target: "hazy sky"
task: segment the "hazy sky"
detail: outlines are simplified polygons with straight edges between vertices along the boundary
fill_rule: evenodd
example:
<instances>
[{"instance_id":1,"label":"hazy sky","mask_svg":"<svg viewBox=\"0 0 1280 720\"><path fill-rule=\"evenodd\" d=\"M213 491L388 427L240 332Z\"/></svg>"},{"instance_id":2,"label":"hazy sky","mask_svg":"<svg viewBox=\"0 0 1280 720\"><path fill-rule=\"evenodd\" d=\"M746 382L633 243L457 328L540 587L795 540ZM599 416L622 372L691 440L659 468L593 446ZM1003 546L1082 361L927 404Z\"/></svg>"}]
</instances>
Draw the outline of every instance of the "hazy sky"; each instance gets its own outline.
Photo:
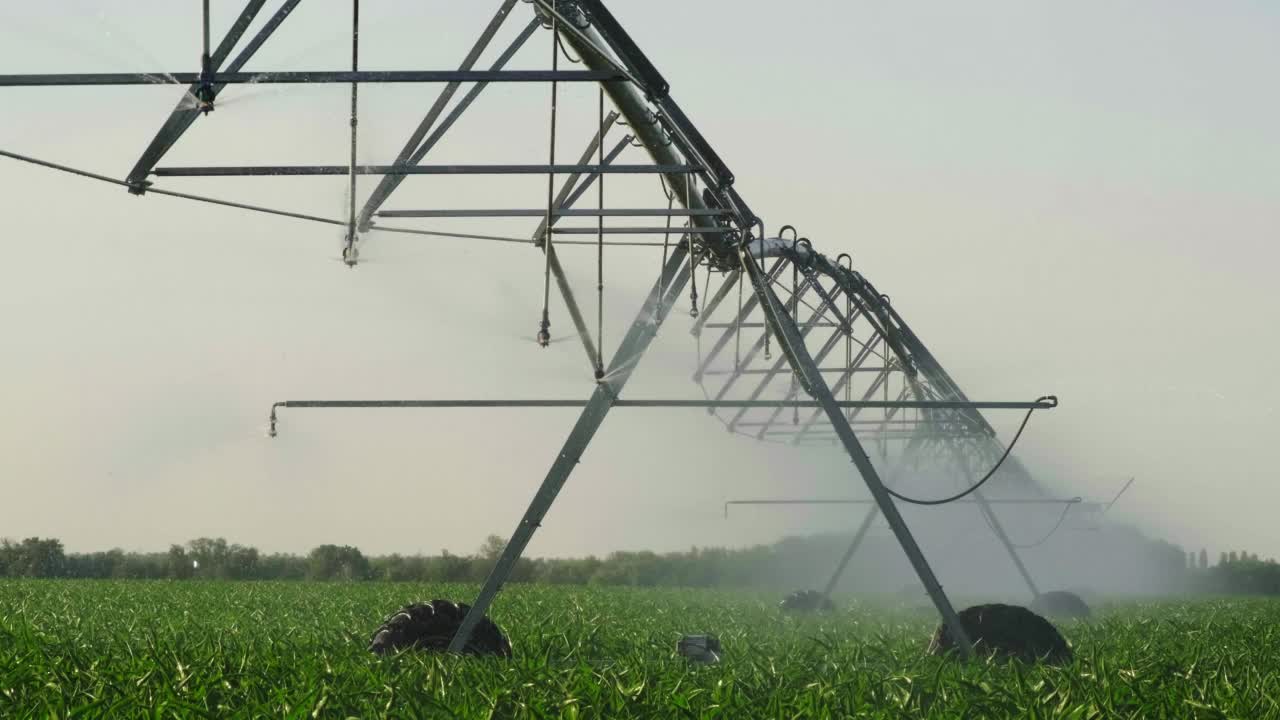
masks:
<instances>
[{"instance_id":1,"label":"hazy sky","mask_svg":"<svg viewBox=\"0 0 1280 720\"><path fill-rule=\"evenodd\" d=\"M1139 479L1116 513L1187 547L1280 554L1273 513L1280 497L1272 451L1280 396L1269 380L1280 359L1273 291L1280 198L1280 8L1265 2L796 2L614 1L610 6L670 81L673 94L737 174L739 190L772 228L791 222L829 256L848 251L973 398L1004 400L1058 393L1062 408L1036 416L1018 449L1033 471L1066 492L1106 498L1131 474ZM158 548L205 534L288 552L337 541L375 552L471 552L488 533L509 534L576 417L576 411L285 411L279 439L264 436L269 404L287 398L586 397L592 384L579 347L567 342L542 352L532 342L542 297L541 254L523 246L375 234L355 272L336 262L342 230L149 196L1 160L6 250L0 269L4 388L0 411L0 536L58 535L73 549ZM839 453L785 451L730 436L699 411L617 410L607 421L529 550L536 556L763 542L787 532L850 527L848 510L720 515L721 501L740 496L856 494L861 485ZM198 70L198 1L70 0L0 6L0 72ZM178 98L173 86L130 88L0 89L0 147L123 177ZM345 163L346 87L229 88L215 114L199 120L163 164ZM364 68L453 69L499 3L494 1L376 0L362 8ZM545 162L547 88L493 86L433 156L435 162ZM342 69L348 61L347 2L306 0L247 69ZM343 179L168 180L163 186L337 217L343 212ZM362 87L362 161L389 162L434 98L436 87ZM410 178L387 208L538 205L544 179L442 181ZM675 314L627 391L634 397L697 397L688 317ZM651 248L609 252L606 347L612 350L660 264ZM564 158L581 151L594 113L594 92L579 86L562 97ZM565 250L582 296L593 286L593 254ZM546 67L549 35L538 34L512 67ZM483 64L531 17L522 3ZM242 3L214 0L218 37ZM487 231L527 237L536 223L491 224ZM989 415L1007 438L1018 417Z\"/></svg>"}]
</instances>

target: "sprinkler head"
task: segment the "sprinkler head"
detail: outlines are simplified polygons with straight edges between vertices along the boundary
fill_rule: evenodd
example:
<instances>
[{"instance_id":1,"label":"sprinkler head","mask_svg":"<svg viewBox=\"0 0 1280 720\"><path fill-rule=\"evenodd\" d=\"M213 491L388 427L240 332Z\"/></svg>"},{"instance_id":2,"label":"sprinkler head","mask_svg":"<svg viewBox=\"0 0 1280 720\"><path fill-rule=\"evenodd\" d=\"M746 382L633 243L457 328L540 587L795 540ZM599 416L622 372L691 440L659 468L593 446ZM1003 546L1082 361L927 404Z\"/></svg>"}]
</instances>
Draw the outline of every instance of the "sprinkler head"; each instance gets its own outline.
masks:
<instances>
[{"instance_id":1,"label":"sprinkler head","mask_svg":"<svg viewBox=\"0 0 1280 720\"><path fill-rule=\"evenodd\" d=\"M270 414L269 423L269 431L268 433L269 437L274 438L277 436L277 418L274 408Z\"/></svg>"},{"instance_id":2,"label":"sprinkler head","mask_svg":"<svg viewBox=\"0 0 1280 720\"><path fill-rule=\"evenodd\" d=\"M540 328L536 336L536 340L539 345L544 348L548 347L551 341L551 337L549 331L549 323L544 321L540 326Z\"/></svg>"},{"instance_id":3,"label":"sprinkler head","mask_svg":"<svg viewBox=\"0 0 1280 720\"><path fill-rule=\"evenodd\" d=\"M699 315L699 311L696 305L693 305L689 312L689 317L696 319Z\"/></svg>"},{"instance_id":4,"label":"sprinkler head","mask_svg":"<svg viewBox=\"0 0 1280 720\"><path fill-rule=\"evenodd\" d=\"M604 369L599 367L595 369L594 374L595 380L598 382L602 381L605 375Z\"/></svg>"},{"instance_id":5,"label":"sprinkler head","mask_svg":"<svg viewBox=\"0 0 1280 720\"><path fill-rule=\"evenodd\" d=\"M214 102L216 94L212 85L208 80L202 80L194 95L197 102L197 108L201 113L206 115L215 109Z\"/></svg>"},{"instance_id":6,"label":"sprinkler head","mask_svg":"<svg viewBox=\"0 0 1280 720\"><path fill-rule=\"evenodd\" d=\"M342 255L343 261L348 267L353 268L358 264L359 256L359 251L354 243L348 243L343 249Z\"/></svg>"}]
</instances>

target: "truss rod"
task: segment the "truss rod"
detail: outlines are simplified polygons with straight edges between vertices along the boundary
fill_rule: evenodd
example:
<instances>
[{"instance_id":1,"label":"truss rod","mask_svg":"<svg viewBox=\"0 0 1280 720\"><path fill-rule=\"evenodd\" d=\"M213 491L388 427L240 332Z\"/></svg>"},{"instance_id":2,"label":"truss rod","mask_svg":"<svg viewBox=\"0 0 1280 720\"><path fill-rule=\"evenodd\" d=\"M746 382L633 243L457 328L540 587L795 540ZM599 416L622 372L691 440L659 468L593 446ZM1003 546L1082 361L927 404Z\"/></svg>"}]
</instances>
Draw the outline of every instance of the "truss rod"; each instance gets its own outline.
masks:
<instances>
[{"instance_id":1,"label":"truss rod","mask_svg":"<svg viewBox=\"0 0 1280 720\"><path fill-rule=\"evenodd\" d=\"M543 70L453 71L290 71L254 73L238 72L213 73L212 82L218 85L241 84L347 84L354 83L401 83L506 82L513 83L568 82L613 82L627 79L625 75L610 71L580 70L547 71ZM202 80L201 73L159 71L149 73L0 74L0 87L95 86L196 84Z\"/></svg>"},{"instance_id":2,"label":"truss rod","mask_svg":"<svg viewBox=\"0 0 1280 720\"><path fill-rule=\"evenodd\" d=\"M903 429L858 431L858 438L865 440L909 440L922 433L927 439L946 439L950 438L963 439L982 439L987 437L984 433L976 431L933 431L927 432L921 429ZM823 431L808 431L802 435L798 432L789 433L782 430L765 432L763 436L737 431L746 437L751 437L758 440L799 447L804 441L817 440L827 442L838 439L833 429ZM775 437L791 437L791 440L774 440Z\"/></svg>"},{"instance_id":3,"label":"truss rod","mask_svg":"<svg viewBox=\"0 0 1280 720\"><path fill-rule=\"evenodd\" d=\"M821 379L821 374L817 372L817 366L824 361L827 355L837 347L839 339L851 335L840 329L832 333L816 355L812 356L815 376ZM870 352L870 345L865 345L855 360L855 368L863 363ZM775 422L786 406L780 406L773 409L767 423ZM786 399L797 397L801 388L797 383L786 392ZM758 392L762 392L765 386L771 382L774 376L766 375L759 385ZM735 423L747 414L745 410L740 410L733 419ZM816 416L821 414L823 408L817 408L813 411ZM757 436L762 438L766 434L766 429L762 429ZM799 377L799 373L793 373L794 377ZM785 351L781 359L786 359ZM833 392L839 392L838 386ZM789 407L799 407L793 404Z\"/></svg>"},{"instance_id":4,"label":"truss rod","mask_svg":"<svg viewBox=\"0 0 1280 720\"><path fill-rule=\"evenodd\" d=\"M376 216L384 218L545 218L546 209L512 209L492 208L490 209L456 209L379 211ZM656 208L604 208L571 209L563 208L552 213L553 217L671 217L726 216L725 211L714 209L693 209L695 210Z\"/></svg>"},{"instance_id":5,"label":"truss rod","mask_svg":"<svg viewBox=\"0 0 1280 720\"><path fill-rule=\"evenodd\" d=\"M685 235L689 233L688 227L606 227L602 229L586 227L574 228L563 228L557 227L552 230L552 234L577 235L594 235L599 233L621 235L653 234L666 235ZM699 230L699 234L710 235L722 235L735 232L732 228L723 227L719 228L709 228Z\"/></svg>"},{"instance_id":6,"label":"truss rod","mask_svg":"<svg viewBox=\"0 0 1280 720\"><path fill-rule=\"evenodd\" d=\"M457 80L443 87L424 118L407 141L393 163L395 165L415 165L430 149L435 143L435 138L423 145L423 141L461 85ZM513 8L517 0L505 0L476 41L459 67L460 71L470 71L501 27ZM397 187L402 180L401 176L388 176L383 178L367 200L360 213L358 223L363 228L369 224L369 219ZM500 71L514 54L535 31L539 23L535 18L491 67L491 71ZM459 104L452 115L456 119L483 89L485 84L478 84ZM446 121L445 129L453 123Z\"/></svg>"},{"instance_id":7,"label":"truss rod","mask_svg":"<svg viewBox=\"0 0 1280 720\"><path fill-rule=\"evenodd\" d=\"M754 401L758 399L772 379L787 363L786 353L780 353L772 368L775 372L771 374L766 373L764 378L750 394L749 399ZM757 339L749 350L743 364L750 364L759 351L766 343L769 336L766 331ZM742 376L741 374L731 374L716 394L716 399L721 401L730 390ZM801 338L805 338L821 320L821 316L815 315L808 320L801 330ZM747 410L744 408L738 412L727 427L732 430L735 426L736 421L740 420ZM797 297L804 294L815 284L806 280L806 287L798 292Z\"/></svg>"},{"instance_id":8,"label":"truss rod","mask_svg":"<svg viewBox=\"0 0 1280 720\"><path fill-rule=\"evenodd\" d=\"M739 272L736 268L725 274L720 285L710 301L706 303L702 311L690 331L692 335L700 337L702 329L708 326L709 319L736 285L739 280ZM733 328L733 324L725 323L719 323L716 327Z\"/></svg>"},{"instance_id":9,"label":"truss rod","mask_svg":"<svg viewBox=\"0 0 1280 720\"><path fill-rule=\"evenodd\" d=\"M758 303L757 295L753 292L741 305L735 318L735 322L730 324L716 341L693 375L694 382L701 382L703 371L707 369L728 344L731 340L735 340L739 332L735 325L739 324L754 311ZM772 282L781 272L785 264L783 260L779 258L767 272L768 281ZM713 301L721 301L727 292L726 287L722 287L723 294L719 291ZM705 309L701 316L706 317L708 313ZM737 282L742 282L740 276ZM695 332L697 327L695 323Z\"/></svg>"},{"instance_id":10,"label":"truss rod","mask_svg":"<svg viewBox=\"0 0 1280 720\"><path fill-rule=\"evenodd\" d=\"M730 370L708 370L701 373L705 376L730 375L765 375L774 373L773 369L745 369L740 371ZM883 372L883 368L877 367L861 367L855 368L829 367L817 369L821 372L829 373L858 372L863 373L878 372ZM814 327L837 327L833 324L819 324ZM784 374L791 372L789 368L783 368L777 371Z\"/></svg>"},{"instance_id":11,"label":"truss rod","mask_svg":"<svg viewBox=\"0 0 1280 720\"><path fill-rule=\"evenodd\" d=\"M858 420L850 421L850 426L876 426L889 425L919 427L932 427L932 425L924 421L919 421L907 419L901 420L894 420L887 422L880 420ZM752 421L735 423L736 427L746 428L751 427L769 426L775 424L762 421ZM830 423L824 421L813 424L816 427L831 427ZM841 401L844 402L853 402L851 401Z\"/></svg>"},{"instance_id":12,"label":"truss rod","mask_svg":"<svg viewBox=\"0 0 1280 720\"><path fill-rule=\"evenodd\" d=\"M130 187L130 192L137 194L142 191L148 173L160 160L202 113L202 107L191 102L191 97L197 97L201 90L201 82L192 82L168 118L128 175L127 180L137 187ZM207 70L211 74L221 66L259 12L265 0L250 0L217 48L209 58ZM291 13L300 0L287 0L227 68L229 72L236 72L244 66ZM213 101L224 86L215 83L209 87L207 101Z\"/></svg>"},{"instance_id":13,"label":"truss rod","mask_svg":"<svg viewBox=\"0 0 1280 720\"><path fill-rule=\"evenodd\" d=\"M760 329L768 326L767 324L756 322L735 324L735 323L720 322L718 323L707 323L702 327L709 328L732 328L737 327L745 329ZM820 322L813 327L839 328L845 327L841 324L832 322Z\"/></svg>"},{"instance_id":14,"label":"truss rod","mask_svg":"<svg viewBox=\"0 0 1280 720\"><path fill-rule=\"evenodd\" d=\"M593 369L593 375L598 376L603 372L600 348L596 343L600 338L593 339L559 258L554 243L538 242L539 238L534 241L545 253L549 269L554 276L569 314ZM602 150L606 134L619 115L615 111L600 119L600 125L579 160L580 164L588 162L593 154ZM551 210L559 210L572 190L579 176L575 174L567 177L556 199L556 206ZM544 226L548 210L542 212ZM549 328L542 328L541 332L547 332ZM601 165L607 164L602 160Z\"/></svg>"},{"instance_id":15,"label":"truss rod","mask_svg":"<svg viewBox=\"0 0 1280 720\"><path fill-rule=\"evenodd\" d=\"M874 344L870 342L862 346L856 359L854 367L847 370L841 375L832 389L834 393L839 393L848 385L853 376L852 369L862 367ZM889 373L882 370L863 394L862 400L869 400L880 388L882 383L886 383L890 377ZM806 420L796 436L797 442L804 437L821 415L820 411L815 410ZM857 416L859 412L851 414L846 420L851 423Z\"/></svg>"},{"instance_id":16,"label":"truss rod","mask_svg":"<svg viewBox=\"0 0 1280 720\"><path fill-rule=\"evenodd\" d=\"M693 173L699 171L695 167L684 165L541 165L422 165L410 166L364 165L356 166L355 172L359 175L543 175L553 172L557 174L581 173L604 174L652 174ZM330 166L230 166L208 167L173 167L157 168L152 172L155 176L164 177L299 176L345 175L352 170L349 166L334 165Z\"/></svg>"}]
</instances>

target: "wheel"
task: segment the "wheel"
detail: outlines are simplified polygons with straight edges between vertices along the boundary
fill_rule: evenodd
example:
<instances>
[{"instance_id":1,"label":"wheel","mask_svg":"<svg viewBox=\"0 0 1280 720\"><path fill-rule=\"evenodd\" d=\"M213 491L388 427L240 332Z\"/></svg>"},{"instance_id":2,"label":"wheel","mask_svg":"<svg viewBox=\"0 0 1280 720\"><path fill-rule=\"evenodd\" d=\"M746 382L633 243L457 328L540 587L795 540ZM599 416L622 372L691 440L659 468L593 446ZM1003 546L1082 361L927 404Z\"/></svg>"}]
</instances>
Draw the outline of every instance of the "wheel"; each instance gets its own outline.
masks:
<instances>
[{"instance_id":1,"label":"wheel","mask_svg":"<svg viewBox=\"0 0 1280 720\"><path fill-rule=\"evenodd\" d=\"M1030 607L1034 612L1048 617L1069 618L1089 618L1092 611L1082 598L1074 593L1067 591L1050 591L1039 595Z\"/></svg>"},{"instance_id":2,"label":"wheel","mask_svg":"<svg viewBox=\"0 0 1280 720\"><path fill-rule=\"evenodd\" d=\"M468 605L435 598L428 603L410 604L388 617L373 635L368 649L378 655L409 649L445 652L469 609ZM512 653L509 641L499 628L486 616L477 624L463 653L471 655L491 655L510 657Z\"/></svg>"},{"instance_id":3,"label":"wheel","mask_svg":"<svg viewBox=\"0 0 1280 720\"><path fill-rule=\"evenodd\" d=\"M815 590L803 590L790 593L780 604L780 608L785 612L827 612L835 610L834 605L829 597Z\"/></svg>"},{"instance_id":4,"label":"wheel","mask_svg":"<svg viewBox=\"0 0 1280 720\"><path fill-rule=\"evenodd\" d=\"M1000 604L972 606L958 613L961 623L978 653L994 655L999 658L1056 665L1069 663L1073 658L1073 653L1067 641L1049 621L1023 607ZM936 630L929 649L930 654L939 655L955 649L955 644L948 627L944 623Z\"/></svg>"}]
</instances>

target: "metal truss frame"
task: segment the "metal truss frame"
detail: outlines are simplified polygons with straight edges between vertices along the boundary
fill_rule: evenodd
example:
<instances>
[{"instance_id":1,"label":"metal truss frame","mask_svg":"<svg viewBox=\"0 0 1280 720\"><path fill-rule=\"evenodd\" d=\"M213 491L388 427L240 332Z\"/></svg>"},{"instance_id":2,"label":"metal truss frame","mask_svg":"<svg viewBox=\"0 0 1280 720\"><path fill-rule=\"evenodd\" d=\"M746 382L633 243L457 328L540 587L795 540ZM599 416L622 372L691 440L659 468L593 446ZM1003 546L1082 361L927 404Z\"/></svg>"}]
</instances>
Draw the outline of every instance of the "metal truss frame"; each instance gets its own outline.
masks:
<instances>
[{"instance_id":1,"label":"metal truss frame","mask_svg":"<svg viewBox=\"0 0 1280 720\"><path fill-rule=\"evenodd\" d=\"M352 71L248 73L243 69L302 1L286 0L231 62L226 62L267 1L249 0L215 51L208 50L208 13L204 14L206 44L201 73L118 73L0 76L0 87L153 84L159 76L190 86L123 181L3 152L10 157L123 185L133 194L152 192L348 227L348 252L360 231L379 230L521 242L511 239L378 226L374 218L493 217L542 217L528 243L544 252L548 289L553 276L598 380L588 400L284 401L271 408L273 434L279 408L360 407L582 407L581 414L449 646L462 651L611 409L618 407L694 407L737 410L729 429L751 428L759 439L784 431L778 419L786 408L793 408L792 428L784 429L791 445L829 440L844 448L875 503L848 553L849 557L876 513L882 513L964 655L974 652L966 632L853 427L873 429L864 435L887 455L887 443L904 438L909 452L930 436L980 444L984 455L999 446L980 409L1050 407L1057 403L976 403L969 400L884 297L861 274L816 252L807 241L786 242L766 236L764 226L735 188L731 170L671 96L669 84L601 0L531 0L535 15L487 70L474 68L518 2L505 0L456 70L358 71L358 1L354 0ZM158 167L158 163L229 84L252 83L351 83L353 161L347 166ZM594 234L602 254L606 235L660 234L666 238L662 270L607 367L573 293L556 253L557 235ZM547 163L537 165L422 165L424 159L490 83L550 83L553 146ZM622 399L626 384L697 268L722 274L723 281L692 327L700 345L704 329L724 329L694 378L726 377L716 396L703 401ZM338 221L151 188L150 177L350 175L383 176L358 213L352 195L351 218ZM547 209L381 210L406 176L423 175L548 175ZM442 83L441 91L391 165L355 164L356 90L360 83ZM555 162L556 83L597 82L617 110L606 117L601 99L601 126L575 164ZM602 187L606 175L659 174L668 190L669 208L605 208ZM553 31L551 70L506 70L506 65L542 26ZM684 227L604 226L604 217L684 218ZM707 322L737 287L740 305L731 324ZM641 165L614 162L633 143L646 149L653 163ZM556 47L561 43L581 58L582 70L559 70ZM760 375L745 401L726 397L741 378ZM605 155L607 132L623 119L631 132ZM593 184L601 194L598 209L572 208ZM781 400L763 398L775 379L785 373L790 384ZM710 365L734 341L736 363L726 372ZM775 341L781 356L765 369L746 368L762 352L768 360ZM596 218L597 227L555 227L565 217ZM875 373L859 400L851 397L854 377ZM763 330L742 355L741 333L750 327ZM817 329L832 329L813 353L805 343ZM747 410L767 408L773 413L763 423L746 420ZM847 357L840 367L823 366L842 344ZM973 497L996 528L1000 527L982 494ZM854 337L854 323L871 331L865 342ZM890 399L891 379L902 378L902 392ZM446 114L464 82L474 85ZM779 279L789 266L793 280L788 290ZM860 412L884 409L879 419L863 419ZM801 306L814 313L800 323ZM201 99L196 107L188 104L187 93ZM799 408L812 411L801 425ZM343 252L351 266L359 255ZM556 175L566 176L554 193ZM746 322L758 310L760 322Z\"/></svg>"}]
</instances>

